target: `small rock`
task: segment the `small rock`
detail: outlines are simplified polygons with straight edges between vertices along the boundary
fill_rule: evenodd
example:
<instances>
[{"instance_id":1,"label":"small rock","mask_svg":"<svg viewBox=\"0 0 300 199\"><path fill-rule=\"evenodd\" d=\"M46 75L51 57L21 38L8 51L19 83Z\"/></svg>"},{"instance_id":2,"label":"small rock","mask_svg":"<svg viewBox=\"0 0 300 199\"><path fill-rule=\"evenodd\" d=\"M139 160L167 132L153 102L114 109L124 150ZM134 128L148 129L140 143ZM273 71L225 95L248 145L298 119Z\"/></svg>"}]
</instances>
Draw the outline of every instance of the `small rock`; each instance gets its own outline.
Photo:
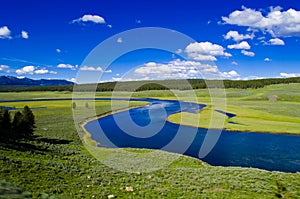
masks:
<instances>
[{"instance_id":1,"label":"small rock","mask_svg":"<svg viewBox=\"0 0 300 199\"><path fill-rule=\"evenodd\" d=\"M149 175L148 174L147 179L152 179L152 177L153 176Z\"/></svg>"},{"instance_id":2,"label":"small rock","mask_svg":"<svg viewBox=\"0 0 300 199\"><path fill-rule=\"evenodd\" d=\"M111 195L108 195L108 199L111 199L115 197L113 194L109 194Z\"/></svg>"},{"instance_id":3,"label":"small rock","mask_svg":"<svg viewBox=\"0 0 300 199\"><path fill-rule=\"evenodd\" d=\"M132 192L133 191L133 187L131 186L127 187L124 189L129 192Z\"/></svg>"}]
</instances>

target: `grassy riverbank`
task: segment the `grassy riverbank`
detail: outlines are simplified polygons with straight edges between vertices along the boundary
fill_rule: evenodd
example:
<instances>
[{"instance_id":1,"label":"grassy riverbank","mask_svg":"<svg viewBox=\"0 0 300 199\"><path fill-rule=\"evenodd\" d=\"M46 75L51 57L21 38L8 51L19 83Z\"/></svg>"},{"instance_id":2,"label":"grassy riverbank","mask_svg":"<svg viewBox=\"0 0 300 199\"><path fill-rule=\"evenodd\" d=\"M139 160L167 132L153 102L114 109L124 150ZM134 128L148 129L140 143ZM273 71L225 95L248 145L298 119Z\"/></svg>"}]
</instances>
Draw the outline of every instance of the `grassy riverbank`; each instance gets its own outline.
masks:
<instances>
[{"instance_id":1,"label":"grassy riverbank","mask_svg":"<svg viewBox=\"0 0 300 199\"><path fill-rule=\"evenodd\" d=\"M116 170L104 165L100 161L90 154L79 138L73 119L71 105L71 101L53 101L51 102L34 102L0 103L0 105L21 107L26 104L32 107L47 107L33 110L36 116L37 128L35 134L37 138L30 140L23 140L16 143L0 143L0 180L5 180L10 183L0 182L0 199L4 192L20 192L15 186L19 187L26 191L31 193L34 198L53 196L53 198L106 198L111 194L119 198L176 198L180 197L189 198L294 198L300 197L300 173L267 172L263 170L248 168L226 167L212 167L199 160L184 156L158 151L155 156L150 156L153 150L139 149L126 149L136 155L142 154L153 162L160 162L162 158L177 157L177 160L160 170L148 173L140 172L128 173ZM269 101L260 99L242 100L240 96L227 102L232 103L237 100L248 109L280 114L285 117L295 117L298 104L298 98L294 96L294 101L280 101L270 103L287 103L286 108L278 110L275 106L267 106ZM19 99L61 97L71 97L71 93L49 92L45 93L39 92L32 93L0 93L0 99ZM143 97L173 98L168 92L162 91L141 92L133 94ZM96 102L96 114L103 114L111 111L110 101ZM119 153L121 149L108 149L98 148L97 155L104 157L109 153ZM204 103L209 101L209 97L201 97L200 94L207 91L199 89L199 98ZM78 108L84 108L85 101L77 101ZM132 102L129 106L136 106L146 104L142 102ZM128 162L118 163L120 167L131 162L128 158ZM121 108L125 105L120 100L117 107ZM103 93L98 96L109 96L111 93ZM126 191L126 187L133 187L133 191ZM257 91L246 90L247 94L253 92L261 92ZM120 97L126 94L121 92ZM297 108L292 108L294 103ZM232 95L235 91L230 91ZM240 95L239 91L235 94Z\"/></svg>"},{"instance_id":2,"label":"grassy riverbank","mask_svg":"<svg viewBox=\"0 0 300 199\"><path fill-rule=\"evenodd\" d=\"M299 92L300 88L300 84L291 84L287 85L273 85L258 89L249 89L245 90L239 89L230 89L226 90L226 106L211 103L209 98L204 96L199 98L199 102L209 105L197 114L183 113L178 113L170 116L168 120L175 123L180 123L186 125L195 126L205 128L211 127L212 128L218 127L221 125L214 124L210 124L212 114L220 121L224 121L224 128L231 131L267 132L272 133L277 133L300 134L300 117L298 111L300 108L300 96ZM236 115L230 119L223 114L216 112L216 110L221 110L225 112L232 113ZM269 100L269 96L276 96L277 100L275 101ZM203 93L206 91L197 91Z\"/></svg>"}]
</instances>

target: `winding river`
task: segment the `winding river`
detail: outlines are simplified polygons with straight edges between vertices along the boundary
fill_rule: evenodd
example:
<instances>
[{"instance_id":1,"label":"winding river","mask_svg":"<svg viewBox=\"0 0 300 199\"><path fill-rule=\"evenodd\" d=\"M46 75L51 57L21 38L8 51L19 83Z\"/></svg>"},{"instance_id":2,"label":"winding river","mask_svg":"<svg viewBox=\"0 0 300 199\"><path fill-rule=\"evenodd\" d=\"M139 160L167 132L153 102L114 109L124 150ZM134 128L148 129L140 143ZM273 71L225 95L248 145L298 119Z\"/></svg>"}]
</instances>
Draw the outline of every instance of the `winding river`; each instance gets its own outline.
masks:
<instances>
[{"instance_id":1,"label":"winding river","mask_svg":"<svg viewBox=\"0 0 300 199\"><path fill-rule=\"evenodd\" d=\"M125 147L140 148L161 149L173 152L181 153L181 145L185 148L185 143L189 143L188 147L183 154L198 158L199 150L207 133L207 129L182 126L168 122L166 119L169 115L182 111L191 112L195 112L204 107L206 105L201 105L190 103L167 100L143 99L131 99L133 100L150 102L149 105L110 115L90 122L85 125L86 130L91 133L91 138L101 143L101 147ZM205 157L202 160L212 165L221 166L230 166L253 167L273 171L296 172L300 172L300 136L293 135L247 132L230 132L222 129L220 137L212 151ZM136 126L126 125L128 114L134 122L140 126L146 126L145 130L141 131ZM176 137L179 131L184 132L186 136ZM98 130L100 125L103 131L103 136ZM175 139L180 140L175 143L169 144ZM122 119L126 120L123 124L118 120ZM195 130L195 135L191 136ZM109 139L104 139L104 136ZM117 117L118 123L116 121Z\"/></svg>"},{"instance_id":2,"label":"winding river","mask_svg":"<svg viewBox=\"0 0 300 199\"><path fill-rule=\"evenodd\" d=\"M160 149L172 152L179 153L198 158L198 154L208 130L207 129L184 126L171 123L165 120L170 115L182 111L194 113L205 106L191 103L168 100L160 100L148 99L130 99L134 101L142 101L151 102L147 106L136 108L106 116L99 119L88 122L85 126L86 130L91 133L91 138L102 144L101 147L122 147L141 148ZM232 166L251 167L265 169L271 171L300 172L300 135L294 135L247 132L230 132L223 129L215 146L206 157L202 158L202 160L212 165L219 166ZM0 102L48 101L63 100L73 100L68 97L63 99L45 99L23 100L0 100ZM94 100L128 100L117 98L97 98ZM132 125L128 119L130 119L137 125ZM103 132L99 133L99 123ZM87 100L85 97L77 100ZM142 126L143 131L139 130Z\"/></svg>"}]
</instances>

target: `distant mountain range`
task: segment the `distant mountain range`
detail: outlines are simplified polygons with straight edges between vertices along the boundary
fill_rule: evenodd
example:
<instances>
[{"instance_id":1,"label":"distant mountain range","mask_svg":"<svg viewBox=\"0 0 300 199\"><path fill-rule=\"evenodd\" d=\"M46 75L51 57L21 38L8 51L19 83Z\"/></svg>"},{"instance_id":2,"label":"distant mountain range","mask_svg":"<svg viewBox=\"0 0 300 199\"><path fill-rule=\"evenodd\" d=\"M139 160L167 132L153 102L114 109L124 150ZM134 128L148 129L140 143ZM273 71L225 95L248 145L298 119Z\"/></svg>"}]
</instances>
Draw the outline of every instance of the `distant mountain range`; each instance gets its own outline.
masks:
<instances>
[{"instance_id":1,"label":"distant mountain range","mask_svg":"<svg viewBox=\"0 0 300 199\"><path fill-rule=\"evenodd\" d=\"M44 79L36 80L28 78L19 78L11 76L0 76L0 86L56 86L67 85L71 85L75 83L65 80L52 80Z\"/></svg>"}]
</instances>

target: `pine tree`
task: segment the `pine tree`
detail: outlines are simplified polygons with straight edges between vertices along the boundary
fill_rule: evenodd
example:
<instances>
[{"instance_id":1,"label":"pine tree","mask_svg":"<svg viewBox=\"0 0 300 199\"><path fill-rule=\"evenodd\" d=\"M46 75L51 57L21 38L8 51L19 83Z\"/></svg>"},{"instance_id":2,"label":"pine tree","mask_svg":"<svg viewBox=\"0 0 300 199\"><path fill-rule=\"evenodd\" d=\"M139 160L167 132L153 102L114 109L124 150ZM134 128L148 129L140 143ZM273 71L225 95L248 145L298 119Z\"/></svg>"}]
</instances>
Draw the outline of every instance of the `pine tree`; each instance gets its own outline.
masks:
<instances>
[{"instance_id":1,"label":"pine tree","mask_svg":"<svg viewBox=\"0 0 300 199\"><path fill-rule=\"evenodd\" d=\"M10 132L11 128L11 120L9 111L5 109L1 109L0 112L0 129L1 135L3 135Z\"/></svg>"},{"instance_id":2,"label":"pine tree","mask_svg":"<svg viewBox=\"0 0 300 199\"><path fill-rule=\"evenodd\" d=\"M31 136L33 133L35 127L36 129L35 123L35 119L34 115L31 110L28 106L25 106L22 112L23 117L22 122L22 128L24 124L23 134L26 136Z\"/></svg>"},{"instance_id":3,"label":"pine tree","mask_svg":"<svg viewBox=\"0 0 300 199\"><path fill-rule=\"evenodd\" d=\"M3 110L3 114L2 125L3 130L8 133L9 131L10 133L11 127L11 121L10 114L8 110Z\"/></svg>"},{"instance_id":4,"label":"pine tree","mask_svg":"<svg viewBox=\"0 0 300 199\"><path fill-rule=\"evenodd\" d=\"M4 132L3 127L3 114L4 112L2 108L0 108L0 135L3 135Z\"/></svg>"},{"instance_id":5,"label":"pine tree","mask_svg":"<svg viewBox=\"0 0 300 199\"><path fill-rule=\"evenodd\" d=\"M23 132L22 128L24 127L23 118L23 116L21 112L19 111L15 113L12 124L12 133L16 135L20 135L18 136L22 135L22 130Z\"/></svg>"}]
</instances>

